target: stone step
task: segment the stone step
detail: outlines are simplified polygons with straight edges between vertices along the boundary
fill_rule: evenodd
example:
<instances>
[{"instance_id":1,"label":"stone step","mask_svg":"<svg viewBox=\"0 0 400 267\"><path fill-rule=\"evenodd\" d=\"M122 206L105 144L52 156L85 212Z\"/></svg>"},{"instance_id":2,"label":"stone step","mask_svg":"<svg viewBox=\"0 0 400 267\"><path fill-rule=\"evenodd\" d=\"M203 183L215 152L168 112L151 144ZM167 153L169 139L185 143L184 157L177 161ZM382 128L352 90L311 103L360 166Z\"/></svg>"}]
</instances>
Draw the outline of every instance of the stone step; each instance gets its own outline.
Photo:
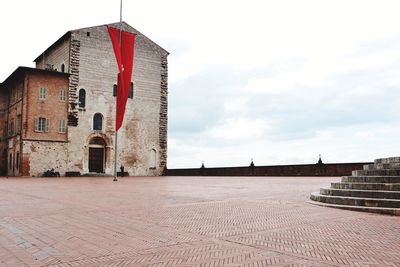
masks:
<instances>
[{"instance_id":1,"label":"stone step","mask_svg":"<svg viewBox=\"0 0 400 267\"><path fill-rule=\"evenodd\" d=\"M394 191L400 191L400 183L349 183L331 183L331 188L340 189L349 189L370 190L375 190Z\"/></svg>"},{"instance_id":2,"label":"stone step","mask_svg":"<svg viewBox=\"0 0 400 267\"><path fill-rule=\"evenodd\" d=\"M351 197L366 198L387 199L400 199L400 191L388 191L366 190L346 189L324 188L320 188L320 195L341 196Z\"/></svg>"},{"instance_id":3,"label":"stone step","mask_svg":"<svg viewBox=\"0 0 400 267\"><path fill-rule=\"evenodd\" d=\"M377 169L373 170L358 170L352 171L352 176L400 176L400 169Z\"/></svg>"},{"instance_id":4,"label":"stone step","mask_svg":"<svg viewBox=\"0 0 400 267\"><path fill-rule=\"evenodd\" d=\"M399 170L400 168L400 163L377 163L375 164L371 164L363 165L363 170L377 170L388 169L392 169Z\"/></svg>"},{"instance_id":5,"label":"stone step","mask_svg":"<svg viewBox=\"0 0 400 267\"><path fill-rule=\"evenodd\" d=\"M383 164L390 163L400 163L400 157L391 157L387 158L383 158L377 159L373 162L376 163L385 163Z\"/></svg>"},{"instance_id":6,"label":"stone step","mask_svg":"<svg viewBox=\"0 0 400 267\"><path fill-rule=\"evenodd\" d=\"M375 207L355 206L342 205L325 203L321 202L313 201L309 200L311 201L306 201L311 204L325 207L329 207L343 209L355 211L368 212L378 213L383 214L395 215L400 216L400 208L395 208Z\"/></svg>"},{"instance_id":7,"label":"stone step","mask_svg":"<svg viewBox=\"0 0 400 267\"><path fill-rule=\"evenodd\" d=\"M375 168L375 164L365 164L367 165L363 165L363 170L374 170Z\"/></svg>"},{"instance_id":8,"label":"stone step","mask_svg":"<svg viewBox=\"0 0 400 267\"><path fill-rule=\"evenodd\" d=\"M400 183L400 176L343 176L341 180L342 183Z\"/></svg>"},{"instance_id":9,"label":"stone step","mask_svg":"<svg viewBox=\"0 0 400 267\"><path fill-rule=\"evenodd\" d=\"M315 192L310 195L311 200L331 204L345 205L352 206L378 207L395 208L400 208L400 200L394 199L388 199L366 198L351 197L341 196L337 196L323 195L318 192Z\"/></svg>"}]
</instances>

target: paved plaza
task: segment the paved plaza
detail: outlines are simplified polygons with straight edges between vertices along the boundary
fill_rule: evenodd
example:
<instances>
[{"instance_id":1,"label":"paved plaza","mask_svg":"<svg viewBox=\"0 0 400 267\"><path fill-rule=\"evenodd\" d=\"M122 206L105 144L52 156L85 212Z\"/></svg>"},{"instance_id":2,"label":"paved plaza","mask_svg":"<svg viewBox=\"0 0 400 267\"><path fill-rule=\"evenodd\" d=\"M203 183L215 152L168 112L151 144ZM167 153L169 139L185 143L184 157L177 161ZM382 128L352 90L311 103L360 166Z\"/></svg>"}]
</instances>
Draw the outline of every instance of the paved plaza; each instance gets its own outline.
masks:
<instances>
[{"instance_id":1,"label":"paved plaza","mask_svg":"<svg viewBox=\"0 0 400 267\"><path fill-rule=\"evenodd\" d=\"M307 203L310 193L341 178L315 177L157 177L122 178L117 182L112 182L112 178L0 178L0 266L248 266L400 266L400 217L365 213L315 206Z\"/></svg>"}]
</instances>

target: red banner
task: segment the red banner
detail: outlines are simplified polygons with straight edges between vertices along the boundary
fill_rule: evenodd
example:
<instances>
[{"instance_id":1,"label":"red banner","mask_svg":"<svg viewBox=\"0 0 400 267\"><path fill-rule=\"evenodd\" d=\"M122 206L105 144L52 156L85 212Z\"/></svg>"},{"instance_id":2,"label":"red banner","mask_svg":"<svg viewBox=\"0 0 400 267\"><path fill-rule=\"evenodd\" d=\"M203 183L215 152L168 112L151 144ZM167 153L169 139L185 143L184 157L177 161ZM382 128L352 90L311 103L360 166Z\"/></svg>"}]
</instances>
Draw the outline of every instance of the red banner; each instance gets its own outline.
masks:
<instances>
[{"instance_id":1,"label":"red banner","mask_svg":"<svg viewBox=\"0 0 400 267\"><path fill-rule=\"evenodd\" d=\"M111 39L119 71L117 85L116 110L116 131L118 131L122 125L123 120L127 101L129 94L131 80L133 68L135 37L133 33L122 31L118 29L107 26L110 38Z\"/></svg>"}]
</instances>

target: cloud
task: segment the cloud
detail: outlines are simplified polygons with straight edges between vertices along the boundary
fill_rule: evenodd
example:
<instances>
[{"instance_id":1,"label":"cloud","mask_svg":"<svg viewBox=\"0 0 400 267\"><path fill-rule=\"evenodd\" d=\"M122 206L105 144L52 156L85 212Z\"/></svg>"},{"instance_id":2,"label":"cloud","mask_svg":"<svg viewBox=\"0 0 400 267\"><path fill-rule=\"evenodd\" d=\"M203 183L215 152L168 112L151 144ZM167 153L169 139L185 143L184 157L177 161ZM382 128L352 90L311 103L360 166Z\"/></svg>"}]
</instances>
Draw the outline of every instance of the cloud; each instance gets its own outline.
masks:
<instances>
[{"instance_id":1,"label":"cloud","mask_svg":"<svg viewBox=\"0 0 400 267\"><path fill-rule=\"evenodd\" d=\"M328 162L368 161L378 157L397 156L400 146L398 141L400 120L400 33L399 0L350 0L346 1L294 0L269 1L259 0L240 1L236 0L171 1L149 0L145 1L124 1L124 20L169 51L169 122L168 167L199 167L204 159L207 166L248 165L253 157L256 164L312 163L317 161L319 152ZM11 41L2 42L0 73L4 80L18 65L32 65L31 60L67 31L71 29L117 21L119 17L119 3L91 0L85 1L71 0L61 4L48 0L38 1L17 0L1 2L0 7L3 12L0 21L1 25L13 25L3 29L3 36ZM45 12L46 16L38 16L42 10L60 10L64 12Z\"/></svg>"}]
</instances>

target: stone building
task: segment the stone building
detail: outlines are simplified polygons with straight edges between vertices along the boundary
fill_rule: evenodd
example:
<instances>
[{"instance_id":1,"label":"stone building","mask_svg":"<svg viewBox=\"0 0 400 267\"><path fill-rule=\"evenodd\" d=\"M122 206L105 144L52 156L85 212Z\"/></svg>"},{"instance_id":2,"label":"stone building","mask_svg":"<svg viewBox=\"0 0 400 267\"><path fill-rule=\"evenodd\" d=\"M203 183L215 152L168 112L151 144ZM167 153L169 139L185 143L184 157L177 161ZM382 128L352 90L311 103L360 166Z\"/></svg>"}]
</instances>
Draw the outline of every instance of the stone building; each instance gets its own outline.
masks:
<instances>
[{"instance_id":1,"label":"stone building","mask_svg":"<svg viewBox=\"0 0 400 267\"><path fill-rule=\"evenodd\" d=\"M53 168L63 174L113 173L114 163L115 125L115 100L118 69L106 26L103 25L69 31L60 38L35 59L36 68L20 67L0 85L0 122L5 128L0 134L0 171L2 175L17 176L41 176L44 171ZM118 145L117 166L123 166L130 175L161 175L166 166L167 154L167 111L168 69L167 58L168 52L126 23L122 22L108 25L136 34L134 67L130 92L123 124L118 133Z\"/></svg>"}]
</instances>

